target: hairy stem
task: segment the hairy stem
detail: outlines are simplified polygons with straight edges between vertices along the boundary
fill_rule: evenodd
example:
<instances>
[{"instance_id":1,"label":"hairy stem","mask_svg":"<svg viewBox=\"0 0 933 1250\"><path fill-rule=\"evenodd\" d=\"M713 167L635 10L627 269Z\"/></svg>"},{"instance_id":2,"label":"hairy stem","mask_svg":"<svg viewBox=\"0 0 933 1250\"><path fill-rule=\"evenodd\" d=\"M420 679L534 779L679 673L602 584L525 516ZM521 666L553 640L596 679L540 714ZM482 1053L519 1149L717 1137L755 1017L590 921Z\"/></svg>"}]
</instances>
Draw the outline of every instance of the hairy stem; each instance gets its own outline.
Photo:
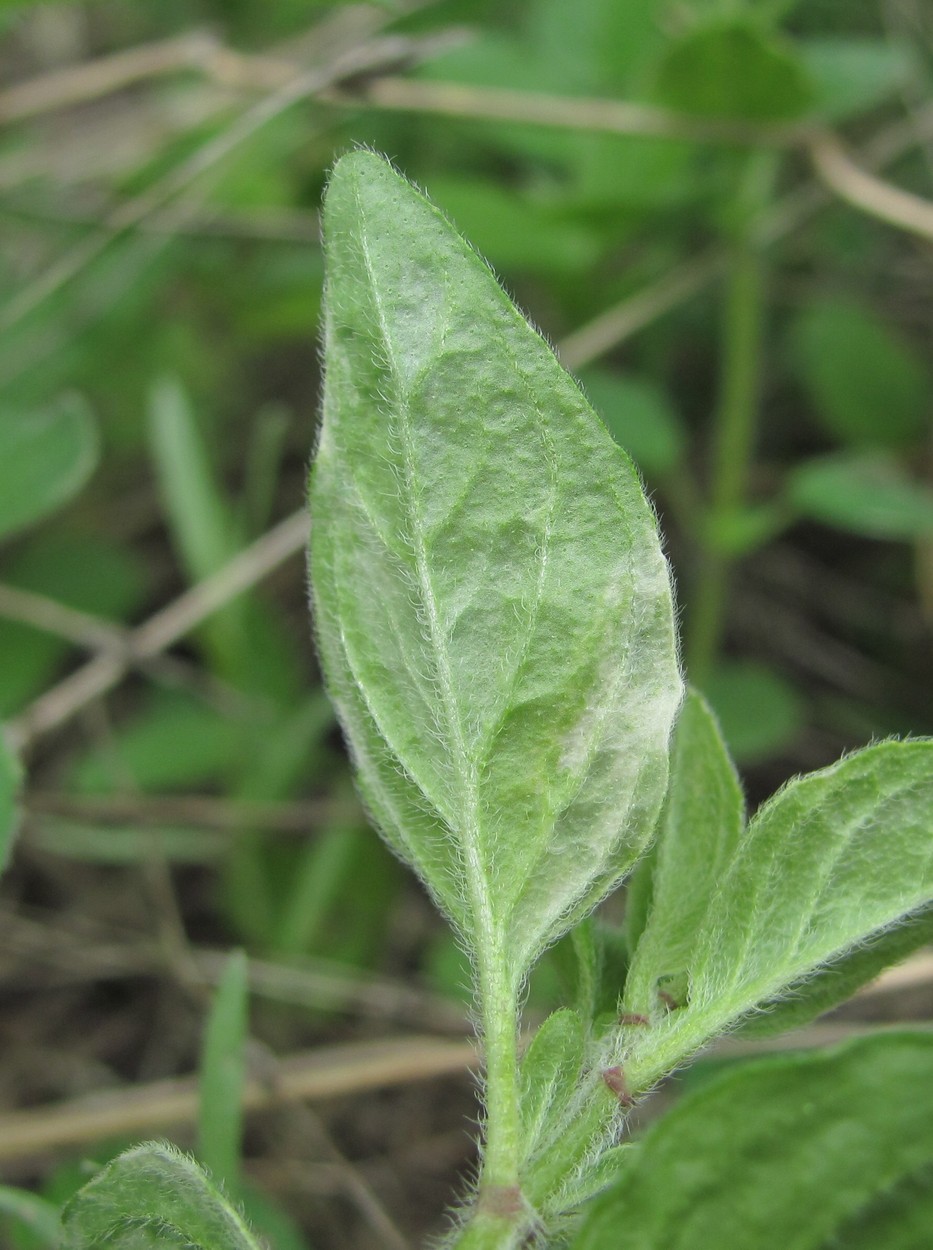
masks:
<instances>
[{"instance_id":1,"label":"hairy stem","mask_svg":"<svg viewBox=\"0 0 933 1250\"><path fill-rule=\"evenodd\" d=\"M475 1207L454 1243L458 1250L508 1250L519 1245L528 1231L530 1212L521 1192L519 1174L522 1141L518 1070L518 992L503 955L501 942L489 943L479 959L478 981L485 1060L485 1136L482 1164Z\"/></svg>"},{"instance_id":2,"label":"hairy stem","mask_svg":"<svg viewBox=\"0 0 933 1250\"><path fill-rule=\"evenodd\" d=\"M483 1030L486 1060L486 1141L480 1190L507 1190L517 1188L521 1129L518 1090L518 1066L517 1047L518 1025L517 995L503 976L487 976L483 992Z\"/></svg>"}]
</instances>

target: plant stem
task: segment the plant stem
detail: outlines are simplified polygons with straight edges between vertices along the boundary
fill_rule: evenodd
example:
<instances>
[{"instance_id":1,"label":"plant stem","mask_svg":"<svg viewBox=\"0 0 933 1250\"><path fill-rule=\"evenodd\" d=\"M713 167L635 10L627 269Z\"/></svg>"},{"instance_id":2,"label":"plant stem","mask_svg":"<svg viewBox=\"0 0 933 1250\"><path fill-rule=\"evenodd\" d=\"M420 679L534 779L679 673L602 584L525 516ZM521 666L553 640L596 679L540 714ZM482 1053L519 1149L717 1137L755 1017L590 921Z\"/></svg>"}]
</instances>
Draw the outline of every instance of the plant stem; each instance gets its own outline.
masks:
<instances>
[{"instance_id":1,"label":"plant stem","mask_svg":"<svg viewBox=\"0 0 933 1250\"><path fill-rule=\"evenodd\" d=\"M520 1245L526 1234L525 1220L517 1221L511 1218L498 1216L477 1210L454 1243L456 1250L511 1250Z\"/></svg>"},{"instance_id":2,"label":"plant stem","mask_svg":"<svg viewBox=\"0 0 933 1250\"><path fill-rule=\"evenodd\" d=\"M763 262L752 228L754 218L750 216L736 240L728 281L725 308L720 393L715 422L712 476L707 514L700 536L701 551L696 591L689 620L687 667L692 682L701 687L709 676L721 639L733 556L723 542L723 532L744 503L756 429L765 304ZM760 182L760 169L749 169L749 182Z\"/></svg>"},{"instance_id":3,"label":"plant stem","mask_svg":"<svg viewBox=\"0 0 933 1250\"><path fill-rule=\"evenodd\" d=\"M520 1244L528 1229L529 1211L519 1188L519 1168L521 1144L521 1113L519 1101L518 1059L518 992L502 953L502 943L496 939L480 956L478 973L485 1061L485 1143L476 1207L455 1243L457 1250L508 1250Z\"/></svg>"},{"instance_id":4,"label":"plant stem","mask_svg":"<svg viewBox=\"0 0 933 1250\"><path fill-rule=\"evenodd\" d=\"M520 1112L518 1090L518 1057L517 1053L518 1021L517 995L508 980L495 969L484 977L482 1012L486 1070L485 1083L486 1115L486 1137L481 1186L498 1189L517 1187L520 1141Z\"/></svg>"}]
</instances>

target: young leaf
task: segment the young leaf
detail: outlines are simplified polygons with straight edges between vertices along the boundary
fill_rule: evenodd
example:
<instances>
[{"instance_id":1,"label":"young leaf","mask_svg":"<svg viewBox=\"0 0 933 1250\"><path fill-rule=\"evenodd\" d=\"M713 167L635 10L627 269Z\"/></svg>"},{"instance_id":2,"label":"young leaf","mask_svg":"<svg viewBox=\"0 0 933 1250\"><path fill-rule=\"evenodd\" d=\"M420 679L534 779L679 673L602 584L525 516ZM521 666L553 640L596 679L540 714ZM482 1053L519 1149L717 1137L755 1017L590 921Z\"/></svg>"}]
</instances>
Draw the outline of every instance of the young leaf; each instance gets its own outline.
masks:
<instances>
[{"instance_id":1,"label":"young leaf","mask_svg":"<svg viewBox=\"0 0 933 1250\"><path fill-rule=\"evenodd\" d=\"M594 1198L620 1179L636 1148L631 1143L626 1142L600 1151L587 1167L580 1169L568 1178L559 1192L559 1211L577 1210L586 1202Z\"/></svg>"},{"instance_id":2,"label":"young leaf","mask_svg":"<svg viewBox=\"0 0 933 1250\"><path fill-rule=\"evenodd\" d=\"M625 1064L631 1089L644 1088L710 1038L728 1028L759 1005L780 996L869 938L933 901L933 859L929 816L933 795L933 741L890 741L866 748L821 771L794 780L759 810L737 845L730 861L719 869L716 887L696 923L684 980L685 998L651 1029L626 1039L625 1053L613 1059ZM652 977L657 981L669 970L652 961L631 984L639 999L626 999L626 1008L636 1011L649 1005L643 999Z\"/></svg>"},{"instance_id":3,"label":"young leaf","mask_svg":"<svg viewBox=\"0 0 933 1250\"><path fill-rule=\"evenodd\" d=\"M105 1245L115 1250L136 1250L143 1246L174 1246L184 1250L261 1250L242 1218L196 1164L171 1146L161 1143L146 1143L127 1151L105 1167L66 1204L62 1217L65 1233L62 1250L98 1250Z\"/></svg>"},{"instance_id":4,"label":"young leaf","mask_svg":"<svg viewBox=\"0 0 933 1250\"><path fill-rule=\"evenodd\" d=\"M524 1128L524 1139L528 1153L533 1154L543 1136L547 1121L559 1119L571 1096L582 1067L584 1056L584 1025L575 1011L561 1008L548 1017L539 1028L521 1063L521 1105Z\"/></svg>"},{"instance_id":5,"label":"young leaf","mask_svg":"<svg viewBox=\"0 0 933 1250\"><path fill-rule=\"evenodd\" d=\"M422 876L471 947L509 951L509 976L518 981L542 949L585 914L628 870L649 838L666 784L668 732L680 698L668 576L652 516L633 468L543 342L511 304L488 270L438 212L379 157L358 151L337 163L327 194L324 214L328 264L323 425L311 483L311 573L318 635L325 673L356 760L362 793L387 840Z\"/></svg>"},{"instance_id":6,"label":"young leaf","mask_svg":"<svg viewBox=\"0 0 933 1250\"><path fill-rule=\"evenodd\" d=\"M673 740L670 783L653 856L651 903L646 926L636 946L625 989L625 1010L650 1017L659 1007L658 993L668 979L684 978L692 961L696 939L712 895L735 855L744 827L744 800L736 773L714 718L701 696L691 689L681 711Z\"/></svg>"},{"instance_id":7,"label":"young leaf","mask_svg":"<svg viewBox=\"0 0 933 1250\"><path fill-rule=\"evenodd\" d=\"M651 908L658 843L656 838L646 853L642 856L626 884L625 891L625 902L624 925L620 932L623 939L627 958L626 973L648 921Z\"/></svg>"},{"instance_id":8,"label":"young leaf","mask_svg":"<svg viewBox=\"0 0 933 1250\"><path fill-rule=\"evenodd\" d=\"M588 1021L593 1019L599 1007L604 948L597 930L595 919L591 917L576 925L570 935L570 942L575 958L575 990L574 1005L581 1018Z\"/></svg>"},{"instance_id":9,"label":"young leaf","mask_svg":"<svg viewBox=\"0 0 933 1250\"><path fill-rule=\"evenodd\" d=\"M231 1192L236 1191L239 1173L243 1117L243 1093L246 1071L245 1049L247 1038L249 995L247 958L241 950L231 955L216 991L205 1031L199 1077L198 1153L201 1159L212 1175L220 1179Z\"/></svg>"},{"instance_id":10,"label":"young leaf","mask_svg":"<svg viewBox=\"0 0 933 1250\"><path fill-rule=\"evenodd\" d=\"M68 396L47 411L27 414L5 412L0 415L0 538L30 525L61 506L80 490L96 466L98 455L98 438L95 420L79 396Z\"/></svg>"},{"instance_id":11,"label":"young leaf","mask_svg":"<svg viewBox=\"0 0 933 1250\"><path fill-rule=\"evenodd\" d=\"M859 1040L826 1054L770 1057L740 1065L684 1099L648 1132L615 1187L596 1201L572 1245L575 1250L706 1250L715 1245L737 1250L818 1250L867 1204L902 1178L933 1162L933 1036L899 1034ZM881 1237L873 1246L900 1246Z\"/></svg>"}]
</instances>

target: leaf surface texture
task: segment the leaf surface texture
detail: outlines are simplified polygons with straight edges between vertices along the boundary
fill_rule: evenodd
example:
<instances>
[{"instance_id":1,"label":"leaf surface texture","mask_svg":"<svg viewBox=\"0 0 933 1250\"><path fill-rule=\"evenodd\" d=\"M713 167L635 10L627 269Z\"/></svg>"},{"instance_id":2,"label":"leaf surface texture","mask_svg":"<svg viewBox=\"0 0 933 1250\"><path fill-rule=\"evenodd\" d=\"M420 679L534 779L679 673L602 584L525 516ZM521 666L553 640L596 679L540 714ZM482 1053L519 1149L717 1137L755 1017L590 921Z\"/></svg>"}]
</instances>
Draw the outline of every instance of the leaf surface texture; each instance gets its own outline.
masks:
<instances>
[{"instance_id":1,"label":"leaf surface texture","mask_svg":"<svg viewBox=\"0 0 933 1250\"><path fill-rule=\"evenodd\" d=\"M326 197L327 282L324 417L310 490L313 524L311 567L316 623L325 673L357 764L361 790L384 836L424 879L472 948L481 940L508 947L516 981L545 946L589 910L627 871L649 839L666 784L667 740L680 695L668 572L637 474L546 345L510 302L488 269L437 210L377 156L359 151L337 163Z\"/></svg>"}]
</instances>

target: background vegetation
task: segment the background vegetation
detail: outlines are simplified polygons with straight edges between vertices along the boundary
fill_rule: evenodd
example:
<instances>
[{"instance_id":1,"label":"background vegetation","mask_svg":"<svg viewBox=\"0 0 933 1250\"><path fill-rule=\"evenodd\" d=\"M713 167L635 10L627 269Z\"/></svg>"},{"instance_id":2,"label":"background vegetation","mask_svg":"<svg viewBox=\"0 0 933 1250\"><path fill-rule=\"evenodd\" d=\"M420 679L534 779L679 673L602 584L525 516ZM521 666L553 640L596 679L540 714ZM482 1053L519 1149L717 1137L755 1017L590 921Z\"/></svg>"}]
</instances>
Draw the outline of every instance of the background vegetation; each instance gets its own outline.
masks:
<instances>
[{"instance_id":1,"label":"background vegetation","mask_svg":"<svg viewBox=\"0 0 933 1250\"><path fill-rule=\"evenodd\" d=\"M574 0L449 0L372 4L245 0L0 4L0 714L27 767L22 834L0 907L0 1169L60 1200L121 1146L157 1132L194 1147L246 1202L275 1247L400 1246L435 1226L451 1182L471 1164L461 957L415 886L366 826L316 671L305 604L303 495L319 386L317 331L322 275L316 208L334 155L362 142L387 153L443 206L550 338L643 474L660 513L678 583L689 677L709 694L742 767L751 805L793 773L823 765L873 736L933 732L933 388L933 17L923 0ZM921 961L911 991L848 1010L928 1020L933 1004ZM532 1005L561 1001L565 963L559 946L535 976ZM238 1039L245 1036L251 1101L280 1103L248 1118L241 1170ZM21 1220L8 1216L0 1241L20 1250L40 1244ZM188 1074L202 1067L201 1111Z\"/></svg>"}]
</instances>

